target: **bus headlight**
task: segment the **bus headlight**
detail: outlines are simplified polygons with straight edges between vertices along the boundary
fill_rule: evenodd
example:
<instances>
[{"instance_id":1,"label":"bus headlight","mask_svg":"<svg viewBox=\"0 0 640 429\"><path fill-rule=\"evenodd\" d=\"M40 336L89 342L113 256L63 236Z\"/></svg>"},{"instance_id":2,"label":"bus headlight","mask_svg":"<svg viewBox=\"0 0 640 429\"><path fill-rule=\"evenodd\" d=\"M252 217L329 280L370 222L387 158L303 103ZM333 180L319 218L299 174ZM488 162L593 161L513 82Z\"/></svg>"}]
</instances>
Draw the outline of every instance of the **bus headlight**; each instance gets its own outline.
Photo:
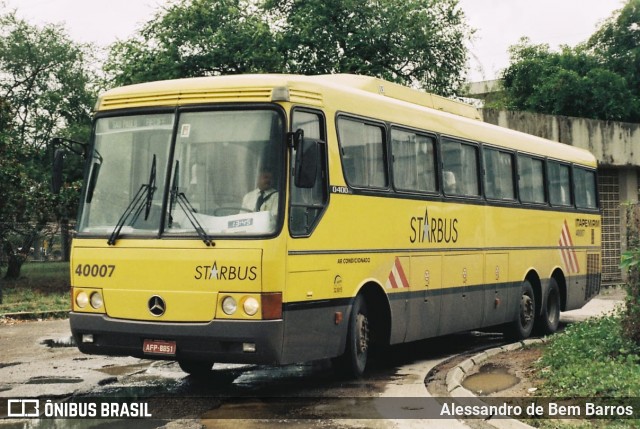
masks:
<instances>
[{"instance_id":1,"label":"bus headlight","mask_svg":"<svg viewBox=\"0 0 640 429\"><path fill-rule=\"evenodd\" d=\"M237 304L235 299L230 296L228 296L223 299L222 304L222 309L224 313L228 315L232 315L236 312L237 308Z\"/></svg>"},{"instance_id":2,"label":"bus headlight","mask_svg":"<svg viewBox=\"0 0 640 429\"><path fill-rule=\"evenodd\" d=\"M84 308L88 305L89 301L89 298L86 292L80 292L76 297L76 305L80 308Z\"/></svg>"},{"instance_id":3,"label":"bus headlight","mask_svg":"<svg viewBox=\"0 0 640 429\"><path fill-rule=\"evenodd\" d=\"M90 302L91 306L95 309L97 309L101 308L104 304L103 298L99 292L95 292L91 294L90 298Z\"/></svg>"},{"instance_id":4,"label":"bus headlight","mask_svg":"<svg viewBox=\"0 0 640 429\"><path fill-rule=\"evenodd\" d=\"M244 300L243 307L245 313L250 316L254 316L258 311L260 306L258 300L252 297L249 297Z\"/></svg>"}]
</instances>

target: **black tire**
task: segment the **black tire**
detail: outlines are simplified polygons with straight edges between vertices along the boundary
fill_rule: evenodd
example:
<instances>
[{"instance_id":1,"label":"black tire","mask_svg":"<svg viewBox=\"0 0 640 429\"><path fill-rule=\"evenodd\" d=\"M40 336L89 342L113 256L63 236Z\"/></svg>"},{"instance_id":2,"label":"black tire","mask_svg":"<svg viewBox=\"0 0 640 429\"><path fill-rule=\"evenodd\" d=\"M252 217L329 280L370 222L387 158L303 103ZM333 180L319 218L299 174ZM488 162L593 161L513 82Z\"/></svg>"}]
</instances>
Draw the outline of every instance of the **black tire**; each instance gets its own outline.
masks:
<instances>
[{"instance_id":1,"label":"black tire","mask_svg":"<svg viewBox=\"0 0 640 429\"><path fill-rule=\"evenodd\" d=\"M552 277L547 288L545 296L542 301L542 309L540 314L536 321L536 331L542 335L547 335L555 333L558 329L560 318L561 301L560 292L557 282Z\"/></svg>"},{"instance_id":2,"label":"black tire","mask_svg":"<svg viewBox=\"0 0 640 429\"><path fill-rule=\"evenodd\" d=\"M344 376L355 378L361 377L366 368L370 350L371 341L370 322L366 302L362 296L358 295L354 302L349 320L346 346L344 354L333 361L335 367Z\"/></svg>"},{"instance_id":3,"label":"black tire","mask_svg":"<svg viewBox=\"0 0 640 429\"><path fill-rule=\"evenodd\" d=\"M518 303L517 318L506 327L505 334L507 339L516 341L525 339L529 337L534 327L535 317L535 297L531 283L526 279L522 284L520 296Z\"/></svg>"},{"instance_id":4,"label":"black tire","mask_svg":"<svg viewBox=\"0 0 640 429\"><path fill-rule=\"evenodd\" d=\"M182 371L183 371L193 376L206 376L210 375L213 366L213 362L206 361L188 360L179 360L178 363Z\"/></svg>"}]
</instances>

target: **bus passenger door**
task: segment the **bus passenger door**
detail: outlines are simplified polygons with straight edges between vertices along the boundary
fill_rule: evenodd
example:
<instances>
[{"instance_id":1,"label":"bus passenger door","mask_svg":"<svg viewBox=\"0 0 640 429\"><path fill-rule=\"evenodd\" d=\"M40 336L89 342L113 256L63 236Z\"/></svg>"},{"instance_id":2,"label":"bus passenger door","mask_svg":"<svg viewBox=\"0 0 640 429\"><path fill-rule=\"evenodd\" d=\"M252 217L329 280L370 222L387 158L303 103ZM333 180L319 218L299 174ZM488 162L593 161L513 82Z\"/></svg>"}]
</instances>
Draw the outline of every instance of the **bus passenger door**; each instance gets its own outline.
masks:
<instances>
[{"instance_id":1,"label":"bus passenger door","mask_svg":"<svg viewBox=\"0 0 640 429\"><path fill-rule=\"evenodd\" d=\"M438 255L431 256L411 256L411 278L410 282L412 291L411 295L409 313L409 319L406 336L406 341L410 341L437 336L439 327L442 279L442 257Z\"/></svg>"},{"instance_id":2,"label":"bus passenger door","mask_svg":"<svg viewBox=\"0 0 640 429\"><path fill-rule=\"evenodd\" d=\"M509 265L509 254L504 254L486 254L485 259L485 284L487 285L484 303L484 319L483 326L492 326L504 323L506 320L508 311L514 307L508 301L510 283L508 283L509 275L508 269Z\"/></svg>"},{"instance_id":3,"label":"bus passenger door","mask_svg":"<svg viewBox=\"0 0 640 429\"><path fill-rule=\"evenodd\" d=\"M443 259L443 283L440 325L439 335L454 333L476 328L482 325L483 317L483 306L485 289L483 285L484 277L484 255L479 254L446 255Z\"/></svg>"},{"instance_id":4,"label":"bus passenger door","mask_svg":"<svg viewBox=\"0 0 640 429\"><path fill-rule=\"evenodd\" d=\"M297 187L294 179L296 152L290 153L291 165L289 208L289 232L286 286L283 291L283 300L286 308L284 333L283 360L287 362L306 361L337 355L341 348L345 343L345 325L337 322L337 314L346 314L348 306L344 300L334 300L339 276L332 275L329 268L335 264L335 256L321 256L328 246L333 246L330 241L314 232L328 204L328 172L326 144L318 144L316 148L318 162L315 180L312 187ZM305 137L324 142L326 134L324 118L321 112L308 109L294 108L292 118L292 131L302 130Z\"/></svg>"}]
</instances>

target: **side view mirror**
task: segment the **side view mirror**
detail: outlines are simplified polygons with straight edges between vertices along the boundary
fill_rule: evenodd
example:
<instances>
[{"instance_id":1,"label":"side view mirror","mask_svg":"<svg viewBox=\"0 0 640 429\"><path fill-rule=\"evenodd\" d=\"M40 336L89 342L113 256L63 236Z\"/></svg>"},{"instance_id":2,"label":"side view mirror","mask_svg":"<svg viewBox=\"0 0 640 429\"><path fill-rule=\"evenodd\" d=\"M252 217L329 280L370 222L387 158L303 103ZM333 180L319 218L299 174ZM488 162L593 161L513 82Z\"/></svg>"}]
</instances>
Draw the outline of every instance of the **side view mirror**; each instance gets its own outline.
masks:
<instances>
[{"instance_id":1,"label":"side view mirror","mask_svg":"<svg viewBox=\"0 0 640 429\"><path fill-rule=\"evenodd\" d=\"M319 148L320 142L310 139L302 138L297 144L295 161L294 180L295 187L304 188L312 188L315 186L319 161Z\"/></svg>"},{"instance_id":2,"label":"side view mirror","mask_svg":"<svg viewBox=\"0 0 640 429\"><path fill-rule=\"evenodd\" d=\"M53 194L55 195L59 194L63 184L63 176L64 160L66 153L70 152L83 157L84 159L88 159L88 144L61 137L53 137L48 145L53 151L52 176L51 189ZM95 151L94 156L101 163L103 158Z\"/></svg>"}]
</instances>

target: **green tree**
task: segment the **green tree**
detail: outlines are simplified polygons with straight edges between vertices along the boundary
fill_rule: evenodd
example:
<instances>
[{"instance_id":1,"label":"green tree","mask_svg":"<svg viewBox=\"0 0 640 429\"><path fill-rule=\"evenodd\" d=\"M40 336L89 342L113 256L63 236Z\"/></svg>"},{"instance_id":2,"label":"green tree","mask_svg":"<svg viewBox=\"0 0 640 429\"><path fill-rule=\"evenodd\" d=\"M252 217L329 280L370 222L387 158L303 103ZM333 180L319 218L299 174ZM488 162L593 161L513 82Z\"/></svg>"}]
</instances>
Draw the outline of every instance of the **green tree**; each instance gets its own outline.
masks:
<instances>
[{"instance_id":1,"label":"green tree","mask_svg":"<svg viewBox=\"0 0 640 429\"><path fill-rule=\"evenodd\" d=\"M118 85L170 78L257 72L276 72L310 74L339 73L369 74L445 95L451 95L463 82L467 53L464 43L472 33L456 0L180 0L155 16L134 38L113 45L105 68L111 75L113 84Z\"/></svg>"},{"instance_id":2,"label":"green tree","mask_svg":"<svg viewBox=\"0 0 640 429\"><path fill-rule=\"evenodd\" d=\"M466 22L457 0L385 0L371 1L351 0L268 0L266 6L281 24L278 32L282 51L287 60L288 71L305 74L342 73L367 74L444 95L451 95L463 84L467 57L467 51L463 43L471 37L472 31Z\"/></svg>"},{"instance_id":3,"label":"green tree","mask_svg":"<svg viewBox=\"0 0 640 429\"><path fill-rule=\"evenodd\" d=\"M150 21L146 23L138 34L128 40L115 43L111 48L109 57L104 67L106 72L112 76L111 83L117 86L156 80L213 75L279 71L283 69L283 60L278 52L269 25L250 0L181 0L160 12Z\"/></svg>"},{"instance_id":4,"label":"green tree","mask_svg":"<svg viewBox=\"0 0 640 429\"><path fill-rule=\"evenodd\" d=\"M90 90L92 82L96 80L94 74L89 71L87 57L88 47L77 44L70 39L62 27L55 25L48 25L41 28L31 25L20 19L12 12L0 17L0 94L7 102L11 110L16 136L21 144L41 148L47 143L54 133L58 133L70 126L79 124L88 125L96 93Z\"/></svg>"},{"instance_id":5,"label":"green tree","mask_svg":"<svg viewBox=\"0 0 640 429\"><path fill-rule=\"evenodd\" d=\"M51 160L47 144L52 136L61 135L78 139L86 139L90 128L90 115L95 96L91 83L96 81L95 74L88 68L87 47L73 43L61 27L53 25L38 27L18 18L13 11L0 16L0 99L2 106L0 117L0 156L3 164L0 170L0 194L2 198L0 205L0 247L9 258L10 264L5 275L12 277L19 275L21 263L26 255L20 255L17 249L21 248L26 251L31 248L38 233L47 222L57 219L66 222L69 216L68 210L60 211L61 207L76 207L78 193L64 192L65 201L51 195L49 184ZM70 181L77 181L82 172L77 170L69 176ZM77 189L77 185L69 183L69 189Z\"/></svg>"},{"instance_id":6,"label":"green tree","mask_svg":"<svg viewBox=\"0 0 640 429\"><path fill-rule=\"evenodd\" d=\"M605 21L586 44L598 58L605 62L610 69L626 79L630 88L635 89L635 95L640 94L640 0L628 0L623 8L615 13Z\"/></svg>"},{"instance_id":7,"label":"green tree","mask_svg":"<svg viewBox=\"0 0 640 429\"><path fill-rule=\"evenodd\" d=\"M503 73L504 95L489 107L503 107L514 110L524 110L550 114L584 117L596 119L635 122L640 121L640 0L627 0L625 6L606 20L588 41L575 47L563 46L559 52L553 51L546 44L534 45L525 38L510 48L510 64Z\"/></svg>"},{"instance_id":8,"label":"green tree","mask_svg":"<svg viewBox=\"0 0 640 429\"><path fill-rule=\"evenodd\" d=\"M548 114L584 117L596 119L625 121L634 119L637 114L637 97L629 86L627 79L608 67L606 63L584 46L573 48L565 46L558 52L551 51L547 44L533 45L526 39L522 39L520 43L510 48L511 61L509 66L503 73L504 97L498 102L508 109L531 111Z\"/></svg>"}]
</instances>

